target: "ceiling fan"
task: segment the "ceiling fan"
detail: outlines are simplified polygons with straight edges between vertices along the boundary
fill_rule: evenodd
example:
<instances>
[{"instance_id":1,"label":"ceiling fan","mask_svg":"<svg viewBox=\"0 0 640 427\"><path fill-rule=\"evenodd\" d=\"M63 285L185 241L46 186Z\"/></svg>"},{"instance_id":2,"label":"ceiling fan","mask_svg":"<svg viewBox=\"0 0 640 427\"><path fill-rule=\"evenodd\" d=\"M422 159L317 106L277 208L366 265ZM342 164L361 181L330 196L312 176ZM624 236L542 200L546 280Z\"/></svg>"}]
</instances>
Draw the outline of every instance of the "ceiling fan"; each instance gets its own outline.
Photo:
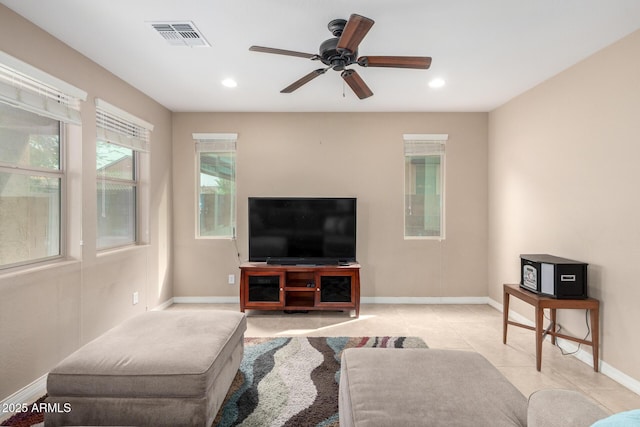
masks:
<instances>
[{"instance_id":1,"label":"ceiling fan","mask_svg":"<svg viewBox=\"0 0 640 427\"><path fill-rule=\"evenodd\" d=\"M431 57L400 56L364 56L358 57L358 46L375 22L371 19L357 14L352 14L348 21L341 19L335 19L329 22L328 28L334 37L324 41L319 48L319 54L314 54L260 46L250 46L251 51L292 56L321 61L327 67L316 69L280 91L283 93L291 93L315 78L323 74L330 69L341 72L341 76L359 98L364 99L374 94L355 70L347 67L355 64L365 67L384 67L399 68L428 69L431 64Z\"/></svg>"}]
</instances>

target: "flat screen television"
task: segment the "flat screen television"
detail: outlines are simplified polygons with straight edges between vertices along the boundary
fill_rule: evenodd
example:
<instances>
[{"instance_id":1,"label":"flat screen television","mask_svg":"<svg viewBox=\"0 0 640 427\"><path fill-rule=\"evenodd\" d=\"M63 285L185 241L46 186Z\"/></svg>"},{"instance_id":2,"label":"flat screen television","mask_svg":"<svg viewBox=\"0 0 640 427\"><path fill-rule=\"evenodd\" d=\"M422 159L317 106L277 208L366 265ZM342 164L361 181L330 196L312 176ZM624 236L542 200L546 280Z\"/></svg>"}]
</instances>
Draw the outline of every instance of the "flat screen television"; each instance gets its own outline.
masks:
<instances>
[{"instance_id":1,"label":"flat screen television","mask_svg":"<svg viewBox=\"0 0 640 427\"><path fill-rule=\"evenodd\" d=\"M283 198L269 197L249 197L248 202L249 262L267 262L273 264L340 264L356 261L356 218L357 198L314 198L292 197Z\"/></svg>"}]
</instances>

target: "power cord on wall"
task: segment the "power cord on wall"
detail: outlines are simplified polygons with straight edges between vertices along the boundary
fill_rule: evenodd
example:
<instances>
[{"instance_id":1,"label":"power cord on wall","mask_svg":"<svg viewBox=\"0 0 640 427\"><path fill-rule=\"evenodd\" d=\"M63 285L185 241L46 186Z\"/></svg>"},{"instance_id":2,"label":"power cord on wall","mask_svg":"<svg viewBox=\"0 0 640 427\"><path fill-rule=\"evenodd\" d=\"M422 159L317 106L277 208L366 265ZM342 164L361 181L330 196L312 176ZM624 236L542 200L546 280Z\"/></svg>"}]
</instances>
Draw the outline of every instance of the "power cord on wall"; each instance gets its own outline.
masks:
<instances>
[{"instance_id":1,"label":"power cord on wall","mask_svg":"<svg viewBox=\"0 0 640 427\"><path fill-rule=\"evenodd\" d=\"M233 227L233 231L232 240L233 241L236 255L236 259L239 267L241 264L241 259L240 252L238 247L236 235L236 231L235 227Z\"/></svg>"}]
</instances>

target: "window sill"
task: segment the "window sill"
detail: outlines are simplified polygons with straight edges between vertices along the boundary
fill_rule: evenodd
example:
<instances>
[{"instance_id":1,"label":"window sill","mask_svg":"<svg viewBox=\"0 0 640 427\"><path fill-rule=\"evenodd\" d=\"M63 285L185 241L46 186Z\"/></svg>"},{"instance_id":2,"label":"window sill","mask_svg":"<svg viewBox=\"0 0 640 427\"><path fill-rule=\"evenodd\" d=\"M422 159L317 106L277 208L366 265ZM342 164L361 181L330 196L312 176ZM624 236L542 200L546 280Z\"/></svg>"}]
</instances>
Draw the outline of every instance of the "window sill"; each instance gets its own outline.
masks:
<instances>
[{"instance_id":1,"label":"window sill","mask_svg":"<svg viewBox=\"0 0 640 427\"><path fill-rule=\"evenodd\" d=\"M110 248L98 249L97 252L97 258L105 257L112 255L117 255L123 253L127 253L132 251L141 250L150 247L150 244L146 243L142 243L140 244L134 244L123 246Z\"/></svg>"},{"instance_id":2,"label":"window sill","mask_svg":"<svg viewBox=\"0 0 640 427\"><path fill-rule=\"evenodd\" d=\"M66 258L68 259L58 259L41 263L37 265L32 264L28 265L25 265L4 270L0 270L0 280L18 277L25 275L32 274L53 269L62 269L74 266L79 266L81 262L80 260Z\"/></svg>"},{"instance_id":3,"label":"window sill","mask_svg":"<svg viewBox=\"0 0 640 427\"><path fill-rule=\"evenodd\" d=\"M196 240L229 240L231 241L236 239L232 236L228 235L226 236L196 236Z\"/></svg>"},{"instance_id":4,"label":"window sill","mask_svg":"<svg viewBox=\"0 0 640 427\"><path fill-rule=\"evenodd\" d=\"M440 236L404 236L404 240L425 240L440 241L444 241L445 239L444 237Z\"/></svg>"}]
</instances>

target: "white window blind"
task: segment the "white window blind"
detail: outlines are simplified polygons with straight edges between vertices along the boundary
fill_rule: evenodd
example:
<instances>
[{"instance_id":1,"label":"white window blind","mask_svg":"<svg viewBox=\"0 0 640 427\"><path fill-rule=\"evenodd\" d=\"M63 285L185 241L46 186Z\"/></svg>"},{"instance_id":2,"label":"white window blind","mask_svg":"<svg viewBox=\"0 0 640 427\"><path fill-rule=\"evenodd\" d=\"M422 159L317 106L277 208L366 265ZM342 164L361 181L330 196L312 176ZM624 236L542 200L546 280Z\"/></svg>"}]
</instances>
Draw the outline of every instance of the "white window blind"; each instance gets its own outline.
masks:
<instances>
[{"instance_id":1,"label":"white window blind","mask_svg":"<svg viewBox=\"0 0 640 427\"><path fill-rule=\"evenodd\" d=\"M193 138L196 143L196 152L200 153L203 152L232 152L236 151L236 145L238 134L236 133L192 133Z\"/></svg>"},{"instance_id":2,"label":"white window blind","mask_svg":"<svg viewBox=\"0 0 640 427\"><path fill-rule=\"evenodd\" d=\"M100 99L96 99L96 115L97 139L108 142L142 152L149 152L149 147L150 133L154 127L153 125Z\"/></svg>"},{"instance_id":3,"label":"white window blind","mask_svg":"<svg viewBox=\"0 0 640 427\"><path fill-rule=\"evenodd\" d=\"M64 122L77 125L81 124L80 107L80 101L85 101L87 96L85 92L5 53L0 51L0 102L43 116Z\"/></svg>"},{"instance_id":4,"label":"white window blind","mask_svg":"<svg viewBox=\"0 0 640 427\"><path fill-rule=\"evenodd\" d=\"M405 156L415 156L426 155L443 154L445 151L445 144L448 139L448 134L403 134L404 144L404 150Z\"/></svg>"}]
</instances>

